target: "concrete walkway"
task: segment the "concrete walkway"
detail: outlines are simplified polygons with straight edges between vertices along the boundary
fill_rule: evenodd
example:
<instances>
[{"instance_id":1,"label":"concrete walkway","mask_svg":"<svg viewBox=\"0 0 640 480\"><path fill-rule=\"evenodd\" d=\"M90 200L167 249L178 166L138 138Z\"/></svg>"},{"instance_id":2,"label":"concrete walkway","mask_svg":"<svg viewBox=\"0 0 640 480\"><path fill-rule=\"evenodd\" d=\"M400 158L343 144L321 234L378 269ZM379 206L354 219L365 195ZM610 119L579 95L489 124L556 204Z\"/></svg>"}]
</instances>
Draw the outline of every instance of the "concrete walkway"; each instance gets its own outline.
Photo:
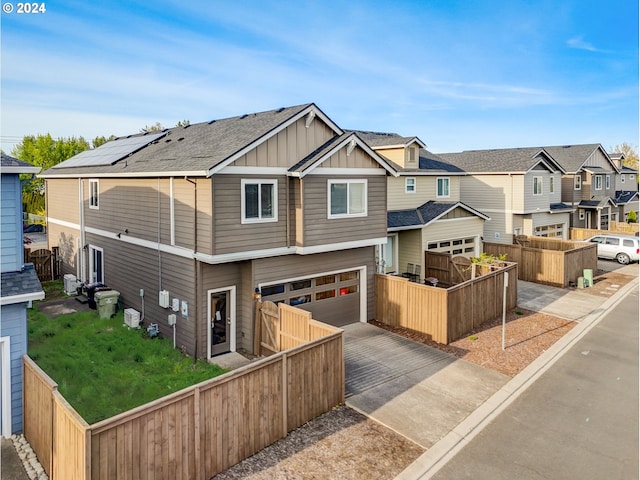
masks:
<instances>
[{"instance_id":1,"label":"concrete walkway","mask_svg":"<svg viewBox=\"0 0 640 480\"><path fill-rule=\"evenodd\" d=\"M0 441L1 446L0 469L0 478L3 480L29 480L29 476L27 474L22 461L18 456L18 454L11 440L3 437Z\"/></svg>"}]
</instances>

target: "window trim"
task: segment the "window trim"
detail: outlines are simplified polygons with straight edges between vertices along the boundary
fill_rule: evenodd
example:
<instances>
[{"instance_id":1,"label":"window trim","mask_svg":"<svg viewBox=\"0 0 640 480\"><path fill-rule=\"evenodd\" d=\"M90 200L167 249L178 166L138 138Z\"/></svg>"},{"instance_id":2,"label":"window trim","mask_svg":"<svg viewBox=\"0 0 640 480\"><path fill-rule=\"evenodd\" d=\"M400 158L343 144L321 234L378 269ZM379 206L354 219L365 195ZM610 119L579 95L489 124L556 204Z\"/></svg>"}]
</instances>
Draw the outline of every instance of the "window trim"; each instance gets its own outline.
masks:
<instances>
[{"instance_id":1,"label":"window trim","mask_svg":"<svg viewBox=\"0 0 640 480\"><path fill-rule=\"evenodd\" d=\"M602 175L595 175L594 182L594 186L595 190L602 190Z\"/></svg>"},{"instance_id":2,"label":"window trim","mask_svg":"<svg viewBox=\"0 0 640 480\"><path fill-rule=\"evenodd\" d=\"M267 223L278 222L278 179L241 179L241 223L244 224ZM255 185L258 184L258 218L246 218L246 185ZM261 197L261 185L265 184L273 185L273 216L262 218Z\"/></svg>"},{"instance_id":3,"label":"window trim","mask_svg":"<svg viewBox=\"0 0 640 480\"><path fill-rule=\"evenodd\" d=\"M575 175L574 178L574 190L581 190L582 180L580 175Z\"/></svg>"},{"instance_id":4,"label":"window trim","mask_svg":"<svg viewBox=\"0 0 640 480\"><path fill-rule=\"evenodd\" d=\"M405 193L410 194L415 194L417 190L417 186L416 177L405 177ZM413 181L412 190L409 189L409 181Z\"/></svg>"},{"instance_id":5,"label":"window trim","mask_svg":"<svg viewBox=\"0 0 640 480\"><path fill-rule=\"evenodd\" d=\"M327 182L327 218L330 219L350 218L359 217L368 217L368 183L367 179L329 179ZM331 186L335 184L347 184L347 194L346 198L347 204L347 213L332 214L332 208ZM351 186L353 184L359 184L364 185L363 192L363 201L364 211L356 213L349 213Z\"/></svg>"},{"instance_id":6,"label":"window trim","mask_svg":"<svg viewBox=\"0 0 640 480\"><path fill-rule=\"evenodd\" d=\"M543 177L541 176L534 176L533 179L533 195L535 196L539 196L543 195Z\"/></svg>"},{"instance_id":7,"label":"window trim","mask_svg":"<svg viewBox=\"0 0 640 480\"><path fill-rule=\"evenodd\" d=\"M96 282L105 283L104 256L104 248L93 245L89 245L88 249L89 255L89 281L92 283ZM101 253L100 254L100 270L96 269L96 263L94 259L97 252ZM97 275L99 273L101 273L102 278L98 280ZM97 276L94 279L94 273Z\"/></svg>"},{"instance_id":8,"label":"window trim","mask_svg":"<svg viewBox=\"0 0 640 480\"><path fill-rule=\"evenodd\" d=\"M605 178L605 189L608 190L611 188L611 180L610 175L606 175Z\"/></svg>"},{"instance_id":9,"label":"window trim","mask_svg":"<svg viewBox=\"0 0 640 480\"><path fill-rule=\"evenodd\" d=\"M555 183L554 178L555 177L551 176L549 178L549 192L550 194L555 192Z\"/></svg>"},{"instance_id":10,"label":"window trim","mask_svg":"<svg viewBox=\"0 0 640 480\"><path fill-rule=\"evenodd\" d=\"M100 193L99 184L99 179L89 179L89 209L99 210L99 191ZM93 191L95 185L95 192Z\"/></svg>"},{"instance_id":11,"label":"window trim","mask_svg":"<svg viewBox=\"0 0 640 480\"><path fill-rule=\"evenodd\" d=\"M449 198L451 195L450 189L451 191L450 177L437 177L436 180L436 198ZM440 194L440 183L442 179L442 181L446 180L446 195L444 195Z\"/></svg>"}]
</instances>

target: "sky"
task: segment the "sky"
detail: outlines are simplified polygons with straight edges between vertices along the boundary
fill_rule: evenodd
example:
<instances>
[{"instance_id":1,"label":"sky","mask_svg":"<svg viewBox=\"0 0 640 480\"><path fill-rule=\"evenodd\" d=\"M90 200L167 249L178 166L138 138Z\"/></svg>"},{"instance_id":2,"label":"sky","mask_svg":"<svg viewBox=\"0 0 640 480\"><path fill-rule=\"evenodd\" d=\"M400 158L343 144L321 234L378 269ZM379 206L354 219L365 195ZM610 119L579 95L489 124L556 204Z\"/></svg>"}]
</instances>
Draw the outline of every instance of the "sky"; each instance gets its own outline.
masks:
<instances>
[{"instance_id":1,"label":"sky","mask_svg":"<svg viewBox=\"0 0 640 480\"><path fill-rule=\"evenodd\" d=\"M88 1L54 0L38 3L38 13L18 13L19 2L4 2L0 20L0 139L2 150L9 154L23 136L49 133L55 138L129 135L158 122L168 128L185 119L195 123L312 102L341 127L419 137L432 152L590 143L601 143L606 150L623 143L638 146L638 2L634 0L429 0L216 1Z\"/></svg>"}]
</instances>

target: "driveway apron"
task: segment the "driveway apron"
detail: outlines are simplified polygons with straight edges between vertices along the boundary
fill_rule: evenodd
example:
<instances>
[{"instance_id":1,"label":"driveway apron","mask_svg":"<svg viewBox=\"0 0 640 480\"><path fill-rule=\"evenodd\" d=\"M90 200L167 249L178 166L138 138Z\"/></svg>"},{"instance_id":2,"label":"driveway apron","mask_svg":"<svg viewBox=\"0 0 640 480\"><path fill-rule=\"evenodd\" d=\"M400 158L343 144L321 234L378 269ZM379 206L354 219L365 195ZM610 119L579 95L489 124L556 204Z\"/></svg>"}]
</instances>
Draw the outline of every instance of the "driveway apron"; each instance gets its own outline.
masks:
<instances>
[{"instance_id":1,"label":"driveway apron","mask_svg":"<svg viewBox=\"0 0 640 480\"><path fill-rule=\"evenodd\" d=\"M346 404L411 440L427 449L443 437L510 379L507 376L478 366L441 351L413 341L369 324L357 323L344 326L346 381Z\"/></svg>"}]
</instances>

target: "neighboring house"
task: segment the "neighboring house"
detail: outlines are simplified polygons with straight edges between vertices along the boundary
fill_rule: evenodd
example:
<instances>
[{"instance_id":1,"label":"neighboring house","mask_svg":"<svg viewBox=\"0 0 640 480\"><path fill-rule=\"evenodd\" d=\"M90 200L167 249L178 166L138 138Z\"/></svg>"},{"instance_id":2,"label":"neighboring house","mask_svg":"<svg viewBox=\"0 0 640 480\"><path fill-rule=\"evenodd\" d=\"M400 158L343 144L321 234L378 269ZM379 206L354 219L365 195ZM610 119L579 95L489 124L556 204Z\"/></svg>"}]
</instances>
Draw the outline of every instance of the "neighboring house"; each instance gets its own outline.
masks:
<instances>
[{"instance_id":1,"label":"neighboring house","mask_svg":"<svg viewBox=\"0 0 640 480\"><path fill-rule=\"evenodd\" d=\"M549 146L543 148L563 167L562 188L562 201L574 208L571 220L571 227L598 229L609 229L609 220L618 220L618 208L615 201L616 195L616 180L619 170L600 144L585 144L583 145Z\"/></svg>"},{"instance_id":2,"label":"neighboring house","mask_svg":"<svg viewBox=\"0 0 640 480\"><path fill-rule=\"evenodd\" d=\"M0 267L1 273L0 296L0 433L6 437L22 431L22 397L23 391L22 358L27 352L27 308L30 301L44 299L44 293L34 268L33 264L24 264L23 230L22 219L22 194L20 174L36 174L40 169L2 153L0 168L1 183L0 188Z\"/></svg>"},{"instance_id":3,"label":"neighboring house","mask_svg":"<svg viewBox=\"0 0 640 480\"><path fill-rule=\"evenodd\" d=\"M142 312L145 324L157 323L163 335L172 335L169 319L175 318L176 345L192 356L209 358L217 354L240 349L253 350L257 293L265 300L288 303L311 311L317 320L338 325L374 318L373 277L376 270L376 249L386 241L386 174L396 174L393 167L355 134L344 132L313 103L115 139L99 148L82 153L45 172L49 245L59 247L63 271L87 282L101 282L121 292L122 305Z\"/></svg>"},{"instance_id":4,"label":"neighboring house","mask_svg":"<svg viewBox=\"0 0 640 480\"><path fill-rule=\"evenodd\" d=\"M620 172L616 175L615 192L615 196L614 201L618 210L613 214L616 218L611 219L621 222L625 222L630 211L634 211L637 215L640 207L638 188L638 171L622 164L625 158L624 153L610 153L609 156Z\"/></svg>"},{"instance_id":5,"label":"neighboring house","mask_svg":"<svg viewBox=\"0 0 640 480\"><path fill-rule=\"evenodd\" d=\"M388 235L387 244L383 246L381 272L402 274L408 270L407 264L419 265L421 273L425 272L424 251L430 251L470 257L479 256L482 250L481 241L484 222L490 218L460 201L460 178L467 174L426 149L426 145L418 137L403 137L398 134L357 131L358 135L375 151L394 163L398 176L387 176L387 227Z\"/></svg>"},{"instance_id":6,"label":"neighboring house","mask_svg":"<svg viewBox=\"0 0 640 480\"><path fill-rule=\"evenodd\" d=\"M567 238L572 207L561 201L561 180L564 170L543 148L514 148L512 149L479 150L456 153L439 154L440 158L469 174L460 178L460 200L491 217L484 225L484 241L509 244L513 243L514 236L521 235Z\"/></svg>"}]
</instances>

